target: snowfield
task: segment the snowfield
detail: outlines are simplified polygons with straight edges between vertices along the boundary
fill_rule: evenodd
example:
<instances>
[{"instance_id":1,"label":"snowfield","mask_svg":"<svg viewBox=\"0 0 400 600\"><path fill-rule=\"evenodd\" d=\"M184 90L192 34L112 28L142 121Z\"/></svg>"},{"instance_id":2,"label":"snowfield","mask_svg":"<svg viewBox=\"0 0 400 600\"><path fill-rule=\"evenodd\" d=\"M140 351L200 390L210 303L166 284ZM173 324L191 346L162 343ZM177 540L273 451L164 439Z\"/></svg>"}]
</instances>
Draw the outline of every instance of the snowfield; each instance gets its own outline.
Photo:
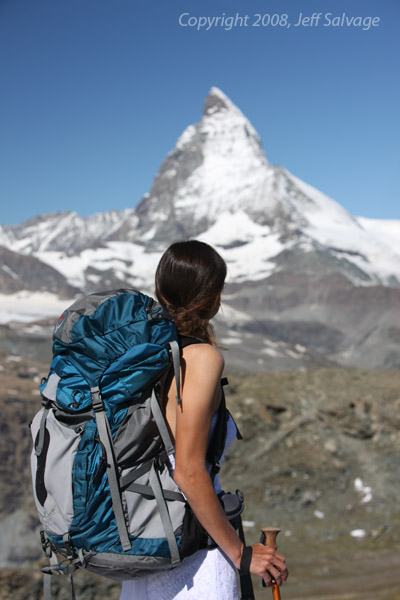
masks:
<instances>
[{"instance_id":1,"label":"snowfield","mask_svg":"<svg viewBox=\"0 0 400 600\"><path fill-rule=\"evenodd\" d=\"M15 321L26 322L30 322L52 317L57 317L73 302L70 300L61 300L56 295L48 293L35 293L23 291L16 294L6 295L0 293L0 324L4 324Z\"/></svg>"}]
</instances>

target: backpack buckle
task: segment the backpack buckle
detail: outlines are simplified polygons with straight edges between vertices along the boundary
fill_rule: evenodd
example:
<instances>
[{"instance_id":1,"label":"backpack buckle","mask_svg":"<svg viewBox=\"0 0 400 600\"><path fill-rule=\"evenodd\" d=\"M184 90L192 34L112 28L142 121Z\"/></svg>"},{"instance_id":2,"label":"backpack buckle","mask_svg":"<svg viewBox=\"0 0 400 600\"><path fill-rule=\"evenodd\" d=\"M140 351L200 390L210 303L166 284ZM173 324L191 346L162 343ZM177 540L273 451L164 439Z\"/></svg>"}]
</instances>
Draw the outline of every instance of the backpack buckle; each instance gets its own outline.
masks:
<instances>
[{"instance_id":1,"label":"backpack buckle","mask_svg":"<svg viewBox=\"0 0 400 600\"><path fill-rule=\"evenodd\" d=\"M63 541L67 554L67 558L72 564L72 562L76 557L77 559L77 555L73 547L71 538L69 533L65 533L63 537Z\"/></svg>"},{"instance_id":2,"label":"backpack buckle","mask_svg":"<svg viewBox=\"0 0 400 600\"><path fill-rule=\"evenodd\" d=\"M168 460L168 455L166 451L164 449L159 455L155 457L154 462L155 468L160 472L162 472Z\"/></svg>"},{"instance_id":3,"label":"backpack buckle","mask_svg":"<svg viewBox=\"0 0 400 600\"><path fill-rule=\"evenodd\" d=\"M41 400L43 408L49 409L51 406L51 400L47 398L47 397L42 394L41 395Z\"/></svg>"},{"instance_id":4,"label":"backpack buckle","mask_svg":"<svg viewBox=\"0 0 400 600\"><path fill-rule=\"evenodd\" d=\"M90 391L92 399L92 405L94 412L100 412L104 410L104 407L103 402L101 396L100 390L98 386L95 387L91 388L90 387Z\"/></svg>"},{"instance_id":5,"label":"backpack buckle","mask_svg":"<svg viewBox=\"0 0 400 600\"><path fill-rule=\"evenodd\" d=\"M52 551L50 542L48 538L46 537L45 532L42 528L40 531L40 535L42 550L46 557L49 558L52 556Z\"/></svg>"}]
</instances>

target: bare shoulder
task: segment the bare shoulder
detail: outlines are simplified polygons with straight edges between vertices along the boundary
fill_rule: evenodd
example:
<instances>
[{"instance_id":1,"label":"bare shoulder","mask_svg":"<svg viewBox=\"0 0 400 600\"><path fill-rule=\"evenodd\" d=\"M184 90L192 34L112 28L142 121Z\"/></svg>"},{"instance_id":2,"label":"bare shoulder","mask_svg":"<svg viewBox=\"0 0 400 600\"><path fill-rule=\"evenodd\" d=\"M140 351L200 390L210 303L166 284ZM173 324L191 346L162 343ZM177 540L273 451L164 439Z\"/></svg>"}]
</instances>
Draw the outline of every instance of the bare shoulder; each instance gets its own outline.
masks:
<instances>
[{"instance_id":1,"label":"bare shoulder","mask_svg":"<svg viewBox=\"0 0 400 600\"><path fill-rule=\"evenodd\" d=\"M186 368L191 371L199 371L204 372L205 369L209 374L213 373L220 374L224 367L224 358L221 352L213 346L209 344L193 344L183 348L182 355L186 364Z\"/></svg>"},{"instance_id":2,"label":"bare shoulder","mask_svg":"<svg viewBox=\"0 0 400 600\"><path fill-rule=\"evenodd\" d=\"M182 364L183 378L182 386L183 396L183 401L185 408L191 407L190 410L199 420L199 414L212 416L218 406L220 399L220 389L219 384L222 374L224 366L224 359L220 351L211 345L207 344L194 344L184 348L182 352L183 356Z\"/></svg>"}]
</instances>

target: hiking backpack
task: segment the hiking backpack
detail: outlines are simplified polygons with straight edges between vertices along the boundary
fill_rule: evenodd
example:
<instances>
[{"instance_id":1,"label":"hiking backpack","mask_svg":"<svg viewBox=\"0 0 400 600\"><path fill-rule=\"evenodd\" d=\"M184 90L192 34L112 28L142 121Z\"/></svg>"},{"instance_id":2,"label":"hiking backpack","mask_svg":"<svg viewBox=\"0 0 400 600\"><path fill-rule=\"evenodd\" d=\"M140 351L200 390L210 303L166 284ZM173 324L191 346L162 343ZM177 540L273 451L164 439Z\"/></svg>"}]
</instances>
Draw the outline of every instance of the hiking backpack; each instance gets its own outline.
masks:
<instances>
[{"instance_id":1,"label":"hiking backpack","mask_svg":"<svg viewBox=\"0 0 400 600\"><path fill-rule=\"evenodd\" d=\"M178 401L180 404L180 351L177 331L171 318L159 303L136 290L121 289L93 294L78 300L61 315L54 329L53 340L53 358L48 376L40 386L43 406L31 423L33 446L31 460L34 496L42 527L41 536L43 549L50 558L50 566L43 569L45 574L70 574L78 568L84 568L113 579L132 579L177 566L184 557L209 544L210 539L195 517L171 474L168 457L175 451L163 414L163 394L166 382L175 375ZM212 466L212 475L218 471L218 461L224 449L227 414L224 398L220 406L216 429L206 457ZM244 508L229 497L225 507L234 519ZM49 579L45 579L45 597L49 597Z\"/></svg>"}]
</instances>

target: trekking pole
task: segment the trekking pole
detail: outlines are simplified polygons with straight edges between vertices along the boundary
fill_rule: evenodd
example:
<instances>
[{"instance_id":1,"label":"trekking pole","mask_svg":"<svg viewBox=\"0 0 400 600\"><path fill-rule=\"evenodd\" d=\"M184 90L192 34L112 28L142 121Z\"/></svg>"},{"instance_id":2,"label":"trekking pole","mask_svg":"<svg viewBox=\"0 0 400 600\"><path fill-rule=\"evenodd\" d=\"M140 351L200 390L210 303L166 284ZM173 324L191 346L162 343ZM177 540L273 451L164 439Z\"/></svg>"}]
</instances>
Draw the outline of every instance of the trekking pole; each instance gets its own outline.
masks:
<instances>
[{"instance_id":1,"label":"trekking pole","mask_svg":"<svg viewBox=\"0 0 400 600\"><path fill-rule=\"evenodd\" d=\"M281 530L278 528L266 527L261 529L261 535L260 542L268 547L272 547L275 551L277 549L276 538ZM272 581L272 590L273 600L281 600L280 590L277 584L273 578ZM266 587L264 580L262 580L262 586Z\"/></svg>"}]
</instances>

